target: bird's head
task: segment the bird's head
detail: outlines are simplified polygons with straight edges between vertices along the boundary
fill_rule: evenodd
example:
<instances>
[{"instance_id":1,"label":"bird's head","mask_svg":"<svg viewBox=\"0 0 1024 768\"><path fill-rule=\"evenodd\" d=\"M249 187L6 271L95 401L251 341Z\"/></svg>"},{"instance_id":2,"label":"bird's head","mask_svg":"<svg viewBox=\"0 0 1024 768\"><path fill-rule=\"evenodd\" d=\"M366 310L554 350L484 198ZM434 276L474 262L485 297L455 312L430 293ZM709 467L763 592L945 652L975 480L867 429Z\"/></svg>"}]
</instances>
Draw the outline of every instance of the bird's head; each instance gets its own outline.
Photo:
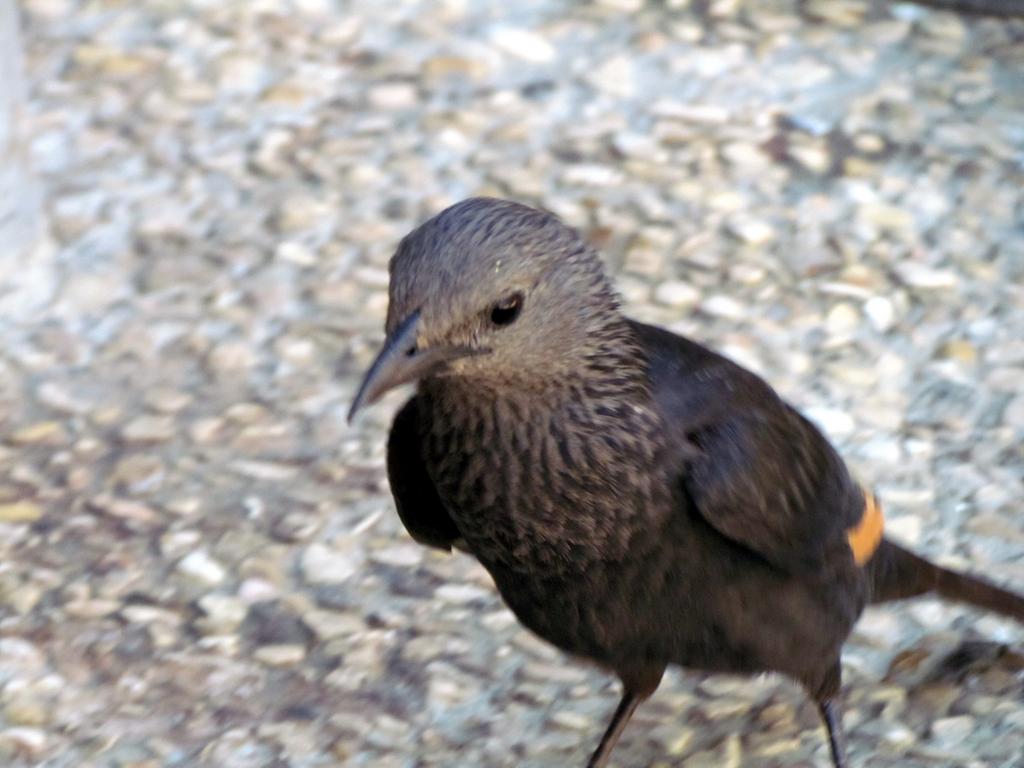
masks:
<instances>
[{"instance_id":1,"label":"bird's head","mask_svg":"<svg viewBox=\"0 0 1024 768\"><path fill-rule=\"evenodd\" d=\"M576 233L551 214L516 203L488 198L471 198L448 208L403 238L390 263L389 303L385 345L367 372L348 417L400 384L437 376L455 376L487 383L508 382L526 386L577 374L623 326L617 300L596 253Z\"/></svg>"}]
</instances>

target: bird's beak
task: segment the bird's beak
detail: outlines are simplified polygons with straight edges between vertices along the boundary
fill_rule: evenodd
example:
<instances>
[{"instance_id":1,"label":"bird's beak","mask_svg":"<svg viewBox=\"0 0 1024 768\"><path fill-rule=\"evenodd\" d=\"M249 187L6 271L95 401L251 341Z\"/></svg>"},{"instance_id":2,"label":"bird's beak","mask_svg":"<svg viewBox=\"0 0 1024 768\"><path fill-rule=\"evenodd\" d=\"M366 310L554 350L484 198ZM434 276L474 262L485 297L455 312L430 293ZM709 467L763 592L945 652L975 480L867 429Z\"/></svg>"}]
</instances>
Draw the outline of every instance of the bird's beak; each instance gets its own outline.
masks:
<instances>
[{"instance_id":1,"label":"bird's beak","mask_svg":"<svg viewBox=\"0 0 1024 768\"><path fill-rule=\"evenodd\" d=\"M417 337L420 315L418 310L405 319L386 340L382 349L367 371L349 410L347 419L350 424L356 413L366 406L374 403L390 390L403 384L418 380L436 371L450 361L480 353L473 348L460 346L445 346L417 349Z\"/></svg>"}]
</instances>

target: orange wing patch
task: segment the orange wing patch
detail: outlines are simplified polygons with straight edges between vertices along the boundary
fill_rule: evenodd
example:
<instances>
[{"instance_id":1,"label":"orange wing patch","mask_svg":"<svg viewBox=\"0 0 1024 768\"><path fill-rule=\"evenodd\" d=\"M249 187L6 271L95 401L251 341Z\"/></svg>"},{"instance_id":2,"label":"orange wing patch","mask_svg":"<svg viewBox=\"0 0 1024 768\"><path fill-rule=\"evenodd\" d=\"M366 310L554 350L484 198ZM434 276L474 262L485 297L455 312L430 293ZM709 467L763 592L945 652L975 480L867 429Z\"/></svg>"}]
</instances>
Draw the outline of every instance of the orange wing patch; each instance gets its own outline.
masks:
<instances>
[{"instance_id":1,"label":"orange wing patch","mask_svg":"<svg viewBox=\"0 0 1024 768\"><path fill-rule=\"evenodd\" d=\"M883 513L873 493L864 490L865 504L864 512L861 519L857 525L847 530L848 541L856 563L861 566L869 561L878 548L882 540L884 524Z\"/></svg>"}]
</instances>

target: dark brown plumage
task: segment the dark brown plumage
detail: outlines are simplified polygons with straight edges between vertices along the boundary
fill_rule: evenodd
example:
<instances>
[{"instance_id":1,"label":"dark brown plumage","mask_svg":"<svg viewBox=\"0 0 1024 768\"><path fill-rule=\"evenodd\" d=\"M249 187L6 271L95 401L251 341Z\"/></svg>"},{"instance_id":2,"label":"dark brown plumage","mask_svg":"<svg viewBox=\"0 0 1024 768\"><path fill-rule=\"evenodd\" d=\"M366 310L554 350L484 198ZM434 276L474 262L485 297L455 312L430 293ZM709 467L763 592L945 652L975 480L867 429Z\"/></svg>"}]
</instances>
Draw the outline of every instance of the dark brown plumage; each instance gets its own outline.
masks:
<instances>
[{"instance_id":1,"label":"dark brown plumage","mask_svg":"<svg viewBox=\"0 0 1024 768\"><path fill-rule=\"evenodd\" d=\"M780 672L801 683L821 708L837 766L847 765L838 703L841 647L867 602L902 598L933 591L1024 620L1024 599L972 577L950 573L882 539L878 511L822 434L755 375L693 341L625 318L597 257L578 235L549 214L510 202L473 198L443 211L403 239L392 261L386 344L353 403L352 413L398 384L417 380L418 392L398 413L388 441L388 472L399 515L413 538L428 546L466 549L488 569L506 603L525 626L568 653L591 660L621 677L624 697L589 766L604 766L635 706L655 690L667 665L729 673Z\"/></svg>"}]
</instances>

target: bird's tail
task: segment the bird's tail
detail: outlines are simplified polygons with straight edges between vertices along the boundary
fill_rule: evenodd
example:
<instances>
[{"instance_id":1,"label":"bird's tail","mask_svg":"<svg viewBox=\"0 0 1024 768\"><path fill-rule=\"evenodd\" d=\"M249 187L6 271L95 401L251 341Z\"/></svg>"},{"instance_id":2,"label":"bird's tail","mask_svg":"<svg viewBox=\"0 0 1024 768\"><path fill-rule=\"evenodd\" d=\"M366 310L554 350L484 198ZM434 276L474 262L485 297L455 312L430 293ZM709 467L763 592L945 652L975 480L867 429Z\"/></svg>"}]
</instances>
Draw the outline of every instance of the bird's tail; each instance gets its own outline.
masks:
<instances>
[{"instance_id":1,"label":"bird's tail","mask_svg":"<svg viewBox=\"0 0 1024 768\"><path fill-rule=\"evenodd\" d=\"M871 579L872 590L870 603L879 603L908 598L929 593L935 593L942 597L998 613L1024 623L1024 596L999 587L982 578L945 569L884 539L867 566Z\"/></svg>"}]
</instances>

